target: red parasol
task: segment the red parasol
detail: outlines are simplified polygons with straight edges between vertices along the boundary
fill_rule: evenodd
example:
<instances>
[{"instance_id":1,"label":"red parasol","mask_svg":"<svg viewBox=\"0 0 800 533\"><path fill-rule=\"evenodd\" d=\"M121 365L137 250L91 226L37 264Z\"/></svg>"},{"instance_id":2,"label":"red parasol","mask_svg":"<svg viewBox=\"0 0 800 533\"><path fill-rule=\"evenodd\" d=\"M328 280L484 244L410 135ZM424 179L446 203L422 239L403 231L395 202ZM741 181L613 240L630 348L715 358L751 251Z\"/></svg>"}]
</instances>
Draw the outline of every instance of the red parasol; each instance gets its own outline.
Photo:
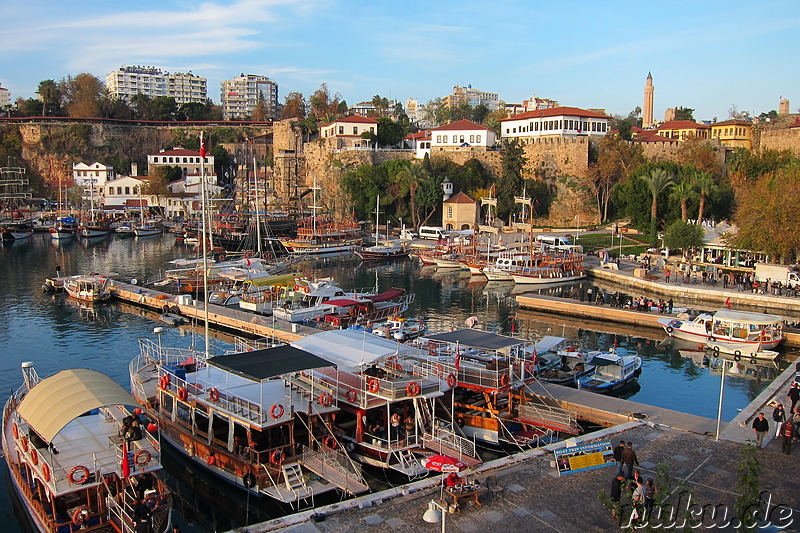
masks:
<instances>
[{"instance_id":1,"label":"red parasol","mask_svg":"<svg viewBox=\"0 0 800 533\"><path fill-rule=\"evenodd\" d=\"M457 459L445 455L437 454L428 457L422 460L421 465L429 470L446 473L449 472L459 472L468 467L468 465Z\"/></svg>"}]
</instances>

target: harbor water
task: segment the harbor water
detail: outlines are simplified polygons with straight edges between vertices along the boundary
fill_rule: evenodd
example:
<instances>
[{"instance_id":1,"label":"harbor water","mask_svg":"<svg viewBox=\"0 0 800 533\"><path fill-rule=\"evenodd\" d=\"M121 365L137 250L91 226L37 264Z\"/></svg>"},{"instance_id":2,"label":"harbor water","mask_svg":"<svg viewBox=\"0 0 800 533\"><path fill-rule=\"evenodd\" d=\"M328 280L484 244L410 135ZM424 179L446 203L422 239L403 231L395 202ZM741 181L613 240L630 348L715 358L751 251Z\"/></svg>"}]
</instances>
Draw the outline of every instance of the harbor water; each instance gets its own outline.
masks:
<instances>
[{"instance_id":1,"label":"harbor water","mask_svg":"<svg viewBox=\"0 0 800 533\"><path fill-rule=\"evenodd\" d=\"M157 314L116 302L94 306L80 304L62 295L43 294L41 287L45 278L54 276L58 265L63 274L116 273L124 280L143 284L157 279L169 260L194 255L194 251L176 243L173 236L122 239L114 236L90 243L82 241L55 244L47 234L36 234L30 239L0 248L0 288L4 299L0 312L0 399L4 404L10 392L21 383L20 364L30 360L43 378L66 368L85 367L103 372L128 389L128 363L138 352L138 338L154 338ZM615 345L621 352L638 353L643 359L643 371L638 386L625 391L627 396L644 403L716 419L720 386L719 370L704 365L701 358L684 357L678 350L662 345L663 336L656 331L617 330L610 324L601 329L563 317L527 317L518 311L513 287L488 283L467 273L435 271L411 260L382 264L365 264L350 255L326 257L303 263L298 268L307 275L330 276L346 288L358 287L401 288L416 295L407 316L424 316L431 332L463 327L467 318L478 317L478 328L535 338L545 335L564 335L572 344L589 349L605 349ZM176 491L176 521L187 531L218 531L266 519L286 512L233 491L219 495L221 482L198 473L182 458L168 452L164 460L171 487ZM760 392L779 372L778 366L741 364L726 379L723 419L730 420ZM204 342L188 329L165 327L160 339L164 344L186 346ZM7 486L0 497L5 531L24 531L13 513L11 494ZM400 481L375 473L383 485ZM589 280L575 291L597 290ZM224 498L225 505L214 505Z\"/></svg>"}]
</instances>

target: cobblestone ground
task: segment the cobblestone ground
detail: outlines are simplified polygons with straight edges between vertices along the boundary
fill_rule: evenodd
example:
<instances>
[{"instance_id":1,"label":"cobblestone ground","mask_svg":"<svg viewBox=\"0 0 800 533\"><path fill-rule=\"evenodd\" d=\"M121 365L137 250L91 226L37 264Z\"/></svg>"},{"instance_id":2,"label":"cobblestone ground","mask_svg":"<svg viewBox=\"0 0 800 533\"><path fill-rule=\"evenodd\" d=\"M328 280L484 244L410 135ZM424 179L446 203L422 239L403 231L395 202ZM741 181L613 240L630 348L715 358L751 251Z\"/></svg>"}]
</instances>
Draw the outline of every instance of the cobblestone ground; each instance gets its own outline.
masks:
<instances>
[{"instance_id":1,"label":"cobblestone ground","mask_svg":"<svg viewBox=\"0 0 800 533\"><path fill-rule=\"evenodd\" d=\"M612 467L560 477L551 465L554 456L550 454L493 472L503 490L500 494L484 496L481 509L470 503L460 512L446 516L446 530L466 533L481 532L544 532L579 533L620 530L620 526L598 499L599 489L608 491L616 469ZM634 443L643 476L656 478L657 464L664 464L676 487L680 479L686 479L694 501L701 505L726 504L731 511L736 497L737 467L742 445L685 433L642 426L613 436L611 440L615 445L621 438ZM322 522L301 524L282 530L294 533L431 532L441 531L441 524L428 524L421 519L429 500L438 498L438 491L428 490L384 502L365 509L349 511L328 516ZM796 444L792 455L781 454L780 441L775 441L759 453L761 468L760 489L772 493L772 504L784 504L795 511L793 529L800 527L800 444Z\"/></svg>"}]
</instances>

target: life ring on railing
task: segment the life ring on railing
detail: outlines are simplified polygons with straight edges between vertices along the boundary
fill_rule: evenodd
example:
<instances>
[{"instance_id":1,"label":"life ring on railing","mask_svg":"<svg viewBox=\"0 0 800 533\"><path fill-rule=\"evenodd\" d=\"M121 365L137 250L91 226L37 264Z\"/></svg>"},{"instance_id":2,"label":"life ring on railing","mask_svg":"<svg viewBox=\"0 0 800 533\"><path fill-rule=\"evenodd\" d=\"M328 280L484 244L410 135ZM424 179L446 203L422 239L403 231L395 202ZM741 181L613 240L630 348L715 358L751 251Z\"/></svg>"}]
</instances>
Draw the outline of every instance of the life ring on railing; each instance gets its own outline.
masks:
<instances>
[{"instance_id":1,"label":"life ring on railing","mask_svg":"<svg viewBox=\"0 0 800 533\"><path fill-rule=\"evenodd\" d=\"M346 395L346 399L351 403L355 403L358 399L358 394L356 390L351 388L347 391Z\"/></svg>"},{"instance_id":2,"label":"life ring on railing","mask_svg":"<svg viewBox=\"0 0 800 533\"><path fill-rule=\"evenodd\" d=\"M387 360L387 366L392 369L395 370L402 370L402 366L400 365L398 361L397 356L390 356Z\"/></svg>"},{"instance_id":3,"label":"life ring on railing","mask_svg":"<svg viewBox=\"0 0 800 533\"><path fill-rule=\"evenodd\" d=\"M13 421L12 426L12 433L14 438L17 439L19 438L19 428L17 423Z\"/></svg>"},{"instance_id":4,"label":"life ring on railing","mask_svg":"<svg viewBox=\"0 0 800 533\"><path fill-rule=\"evenodd\" d=\"M49 482L51 479L51 473L49 465L45 463L42 467L42 476L45 482Z\"/></svg>"},{"instance_id":5,"label":"life ring on railing","mask_svg":"<svg viewBox=\"0 0 800 533\"><path fill-rule=\"evenodd\" d=\"M271 253L267 253L265 257L267 258L265 259L272 259L272 257L273 257Z\"/></svg>"},{"instance_id":6,"label":"life ring on railing","mask_svg":"<svg viewBox=\"0 0 800 533\"><path fill-rule=\"evenodd\" d=\"M178 390L178 394L177 395L179 400L184 401L188 400L188 389L184 387L183 387Z\"/></svg>"},{"instance_id":7,"label":"life ring on railing","mask_svg":"<svg viewBox=\"0 0 800 533\"><path fill-rule=\"evenodd\" d=\"M324 392L320 394L319 399L319 403L324 406L327 407L331 406L333 402L333 397L331 393L327 392Z\"/></svg>"},{"instance_id":8,"label":"life ring on railing","mask_svg":"<svg viewBox=\"0 0 800 533\"><path fill-rule=\"evenodd\" d=\"M273 418L278 419L282 417L285 411L283 406L280 404L275 404L270 408L270 413Z\"/></svg>"},{"instance_id":9,"label":"life ring on railing","mask_svg":"<svg viewBox=\"0 0 800 533\"><path fill-rule=\"evenodd\" d=\"M88 480L90 474L88 468L84 466L80 465L81 466L76 466L71 469L68 475L68 479L70 483L76 485L80 485L84 483Z\"/></svg>"},{"instance_id":10,"label":"life ring on railing","mask_svg":"<svg viewBox=\"0 0 800 533\"><path fill-rule=\"evenodd\" d=\"M437 363L433 365L433 369L435 373L438 377L440 377L444 374L442 365L438 363Z\"/></svg>"},{"instance_id":11,"label":"life ring on railing","mask_svg":"<svg viewBox=\"0 0 800 533\"><path fill-rule=\"evenodd\" d=\"M31 461L34 465L38 465L39 461L38 453L36 447L32 447L30 453Z\"/></svg>"},{"instance_id":12,"label":"life ring on railing","mask_svg":"<svg viewBox=\"0 0 800 533\"><path fill-rule=\"evenodd\" d=\"M503 374L500 379L500 383L502 387L506 387L508 386L510 382L510 378L507 374Z\"/></svg>"},{"instance_id":13,"label":"life ring on railing","mask_svg":"<svg viewBox=\"0 0 800 533\"><path fill-rule=\"evenodd\" d=\"M330 449L333 449L337 447L337 443L336 439L332 436L328 436L323 439L322 444L326 447Z\"/></svg>"},{"instance_id":14,"label":"life ring on railing","mask_svg":"<svg viewBox=\"0 0 800 533\"><path fill-rule=\"evenodd\" d=\"M134 462L137 466L142 467L146 466L150 461L152 457L148 450L140 450L135 453L134 458Z\"/></svg>"},{"instance_id":15,"label":"life ring on railing","mask_svg":"<svg viewBox=\"0 0 800 533\"><path fill-rule=\"evenodd\" d=\"M428 352L430 356L436 356L437 354L437 346L433 343L429 342L428 345Z\"/></svg>"},{"instance_id":16,"label":"life ring on railing","mask_svg":"<svg viewBox=\"0 0 800 533\"><path fill-rule=\"evenodd\" d=\"M218 257L218 258L220 262L225 261L225 254L220 254Z\"/></svg>"},{"instance_id":17,"label":"life ring on railing","mask_svg":"<svg viewBox=\"0 0 800 533\"><path fill-rule=\"evenodd\" d=\"M447 384L450 388L454 388L457 384L457 380L456 376L452 373L450 373L447 377L447 381L446 379Z\"/></svg>"},{"instance_id":18,"label":"life ring on railing","mask_svg":"<svg viewBox=\"0 0 800 533\"><path fill-rule=\"evenodd\" d=\"M532 361L527 361L525 364L525 370L528 374L532 374L534 371L535 367L535 363Z\"/></svg>"},{"instance_id":19,"label":"life ring on railing","mask_svg":"<svg viewBox=\"0 0 800 533\"><path fill-rule=\"evenodd\" d=\"M406 390L407 395L411 396L415 396L421 393L421 389L420 385L416 382L412 382L407 385Z\"/></svg>"},{"instance_id":20,"label":"life ring on railing","mask_svg":"<svg viewBox=\"0 0 800 533\"><path fill-rule=\"evenodd\" d=\"M220 398L220 394L218 389L214 388L212 388L208 390L209 398L212 402L218 402Z\"/></svg>"},{"instance_id":21,"label":"life ring on railing","mask_svg":"<svg viewBox=\"0 0 800 533\"><path fill-rule=\"evenodd\" d=\"M170 376L167 374L163 374L159 380L159 386L162 390L166 390L169 386L170 382Z\"/></svg>"},{"instance_id":22,"label":"life ring on railing","mask_svg":"<svg viewBox=\"0 0 800 533\"><path fill-rule=\"evenodd\" d=\"M280 449L276 449L271 452L270 457L270 462L274 465L278 466L282 464L285 458L284 452Z\"/></svg>"},{"instance_id":23,"label":"life ring on railing","mask_svg":"<svg viewBox=\"0 0 800 533\"><path fill-rule=\"evenodd\" d=\"M208 466L212 466L216 465L217 460L215 455L211 454L212 455L209 455L206 461L206 462Z\"/></svg>"},{"instance_id":24,"label":"life ring on railing","mask_svg":"<svg viewBox=\"0 0 800 533\"><path fill-rule=\"evenodd\" d=\"M368 382L368 388L369 392L376 393L377 393L380 388L380 384L376 378L370 378Z\"/></svg>"},{"instance_id":25,"label":"life ring on railing","mask_svg":"<svg viewBox=\"0 0 800 533\"><path fill-rule=\"evenodd\" d=\"M27 437L23 435L20 440L21 446L23 450L23 451L27 452L29 448L28 439Z\"/></svg>"},{"instance_id":26,"label":"life ring on railing","mask_svg":"<svg viewBox=\"0 0 800 533\"><path fill-rule=\"evenodd\" d=\"M86 506L81 506L74 511L72 515L72 523L75 525L80 526L84 525L87 521L90 513L90 509Z\"/></svg>"}]
</instances>

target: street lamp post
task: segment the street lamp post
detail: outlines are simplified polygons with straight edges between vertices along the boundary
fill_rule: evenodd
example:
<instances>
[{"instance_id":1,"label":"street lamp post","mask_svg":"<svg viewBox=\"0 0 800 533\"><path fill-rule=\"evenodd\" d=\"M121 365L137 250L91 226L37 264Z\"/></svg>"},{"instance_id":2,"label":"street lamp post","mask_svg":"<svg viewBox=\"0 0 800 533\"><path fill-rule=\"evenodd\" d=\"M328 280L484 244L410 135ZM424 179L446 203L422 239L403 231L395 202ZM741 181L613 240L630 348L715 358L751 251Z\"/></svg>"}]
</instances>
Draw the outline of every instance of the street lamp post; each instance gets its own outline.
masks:
<instances>
[{"instance_id":1,"label":"street lamp post","mask_svg":"<svg viewBox=\"0 0 800 533\"><path fill-rule=\"evenodd\" d=\"M441 532L445 533L446 529L446 522L447 506L435 500L431 500L428 505L427 509L423 515L423 520L428 523L436 523L441 522L442 526Z\"/></svg>"}]
</instances>

